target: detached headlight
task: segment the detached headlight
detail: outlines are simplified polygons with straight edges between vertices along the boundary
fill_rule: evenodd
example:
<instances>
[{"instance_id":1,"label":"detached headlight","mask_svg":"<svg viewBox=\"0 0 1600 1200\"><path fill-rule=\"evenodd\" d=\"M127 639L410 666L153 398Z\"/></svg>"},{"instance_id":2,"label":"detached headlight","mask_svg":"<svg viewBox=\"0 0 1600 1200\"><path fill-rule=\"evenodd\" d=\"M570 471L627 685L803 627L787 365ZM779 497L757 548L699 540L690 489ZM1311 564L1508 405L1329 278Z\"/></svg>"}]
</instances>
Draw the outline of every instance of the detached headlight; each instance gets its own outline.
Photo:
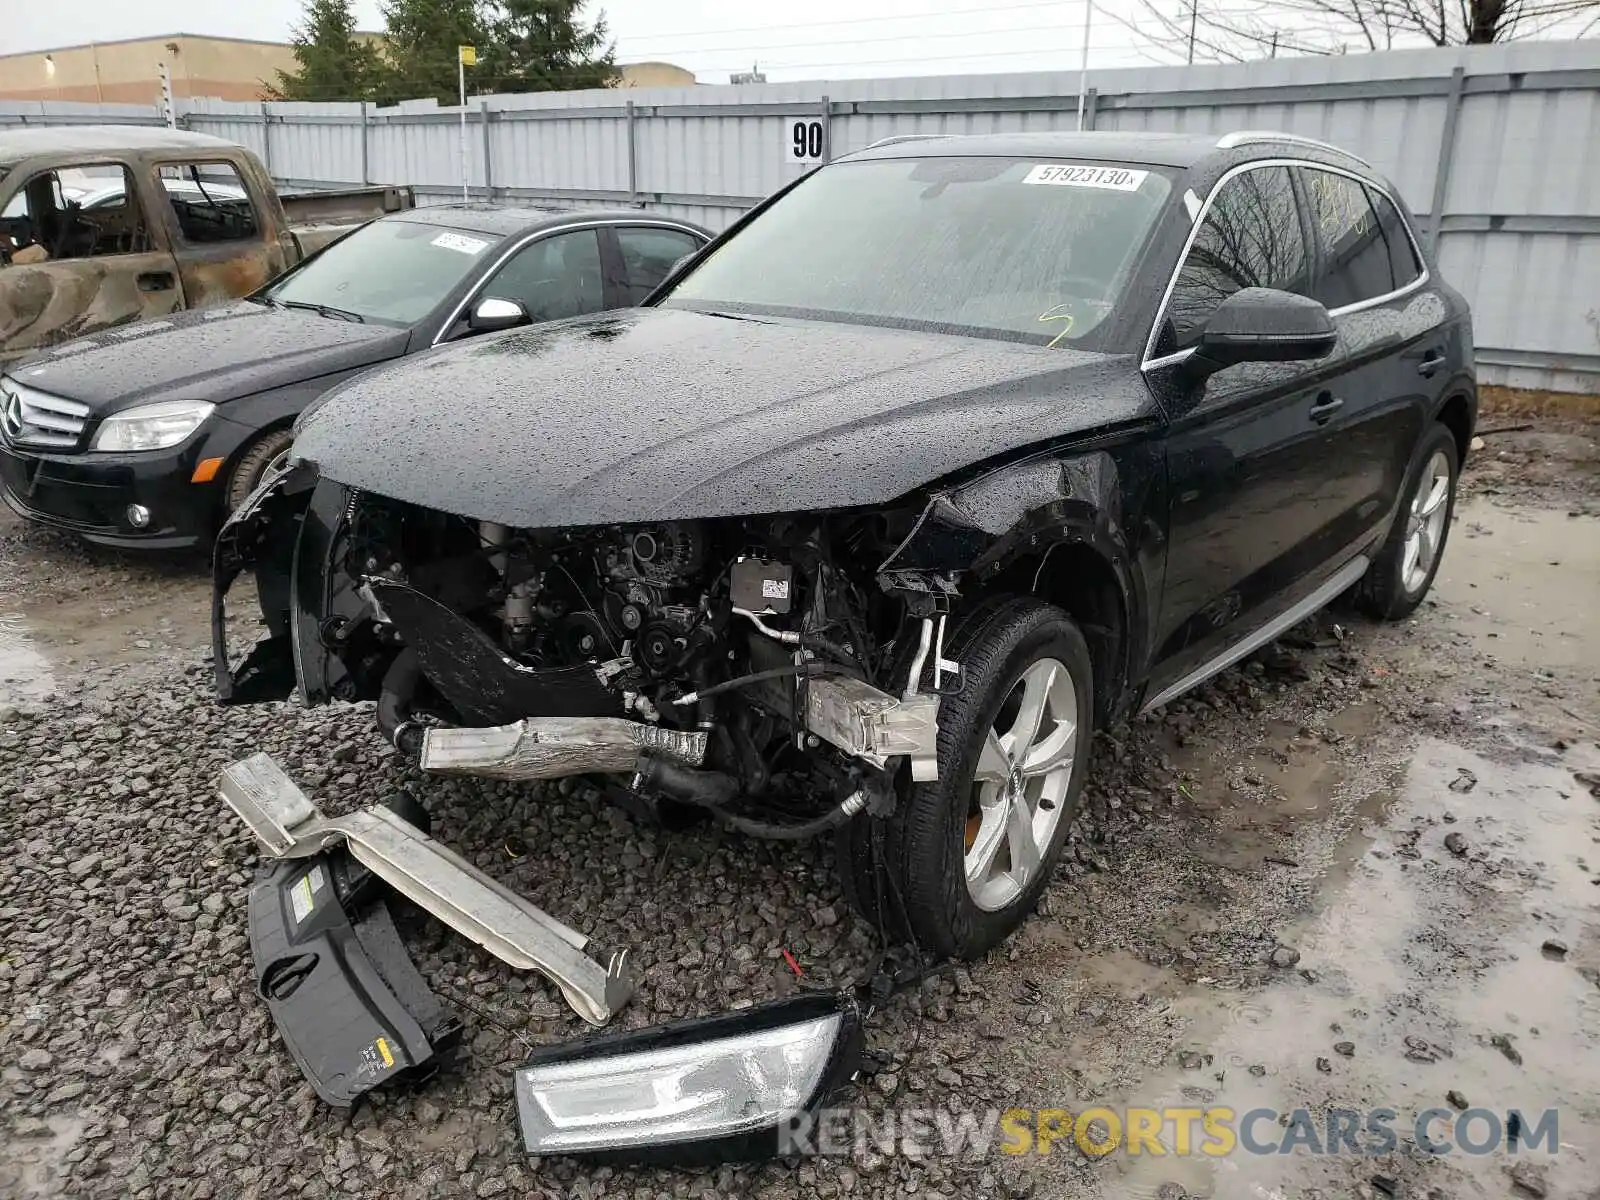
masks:
<instances>
[{"instance_id":1,"label":"detached headlight","mask_svg":"<svg viewBox=\"0 0 1600 1200\"><path fill-rule=\"evenodd\" d=\"M201 425L214 410L213 403L201 401L165 401L127 409L104 418L89 447L93 451L142 451L164 449L180 444Z\"/></svg>"},{"instance_id":2,"label":"detached headlight","mask_svg":"<svg viewBox=\"0 0 1600 1200\"><path fill-rule=\"evenodd\" d=\"M524 1143L529 1154L601 1154L638 1161L735 1160L770 1157L781 1152L779 1127L816 1107L858 1068L861 1038L859 1010L846 995L810 994L734 1013L536 1050L514 1077Z\"/></svg>"}]
</instances>

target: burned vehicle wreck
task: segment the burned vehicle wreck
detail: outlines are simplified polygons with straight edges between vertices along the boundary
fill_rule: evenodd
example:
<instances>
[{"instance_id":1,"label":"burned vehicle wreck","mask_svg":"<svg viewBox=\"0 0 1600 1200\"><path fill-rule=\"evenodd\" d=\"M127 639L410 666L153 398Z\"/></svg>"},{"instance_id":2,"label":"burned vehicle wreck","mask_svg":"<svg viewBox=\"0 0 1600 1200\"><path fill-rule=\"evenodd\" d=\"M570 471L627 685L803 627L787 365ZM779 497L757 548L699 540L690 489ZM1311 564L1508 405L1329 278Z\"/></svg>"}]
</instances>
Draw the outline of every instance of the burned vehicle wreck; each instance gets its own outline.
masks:
<instances>
[{"instance_id":1,"label":"burned vehicle wreck","mask_svg":"<svg viewBox=\"0 0 1600 1200\"><path fill-rule=\"evenodd\" d=\"M846 157L779 193L678 269L642 307L558 322L434 351L343 384L300 418L290 462L234 512L215 553L214 677L224 703L373 701L379 734L427 773L534 781L583 776L619 805L664 819L697 812L755 839L833 838L845 893L866 918L931 958L981 956L1028 917L1064 849L1097 728L1186 692L1346 591L1383 618L1410 613L1432 584L1475 411L1466 308L1434 275L1387 185L1347 154L1287 137L1014 136L899 141ZM226 771L220 791L270 857L284 862L252 898L252 942L264 996L307 1074L371 1083L425 1060L447 1038L413 1037L406 1057L365 1044L336 1071L316 1064L313 1006L274 984L302 979L378 1013L385 970L328 972L296 940L323 887L362 922L336 853L514 966L541 971L590 1025L607 1023L635 986L626 948L602 949L426 836L426 814L377 808L329 819L268 759L258 755ZM751 1027L659 1031L661 1042L552 1050L517 1079L528 1149L576 1152L746 1139L844 1077L859 1012L843 998L823 1015L757 1017ZM244 571L255 576L267 634L238 661L226 645L225 594ZM689 1093L651 1073L724 1069L722 1114L676 1124L666 1111ZM626 1085L585 1093L584 1073L626 1060ZM1359 280L1339 265L1358 243L1368 255Z\"/></svg>"}]
</instances>

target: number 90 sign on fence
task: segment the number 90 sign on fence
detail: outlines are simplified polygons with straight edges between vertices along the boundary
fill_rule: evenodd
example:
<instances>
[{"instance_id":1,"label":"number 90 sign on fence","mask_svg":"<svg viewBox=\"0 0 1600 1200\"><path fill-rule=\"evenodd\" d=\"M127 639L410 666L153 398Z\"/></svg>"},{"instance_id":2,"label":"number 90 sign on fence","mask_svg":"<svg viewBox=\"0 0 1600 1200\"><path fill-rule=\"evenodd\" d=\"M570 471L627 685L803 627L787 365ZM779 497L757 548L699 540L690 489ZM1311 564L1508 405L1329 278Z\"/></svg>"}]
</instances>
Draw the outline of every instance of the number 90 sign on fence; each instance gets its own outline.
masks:
<instances>
[{"instance_id":1,"label":"number 90 sign on fence","mask_svg":"<svg viewBox=\"0 0 1600 1200\"><path fill-rule=\"evenodd\" d=\"M797 117L784 120L785 138L785 157L787 161L807 164L824 162L826 158L827 138L823 122L819 119Z\"/></svg>"}]
</instances>

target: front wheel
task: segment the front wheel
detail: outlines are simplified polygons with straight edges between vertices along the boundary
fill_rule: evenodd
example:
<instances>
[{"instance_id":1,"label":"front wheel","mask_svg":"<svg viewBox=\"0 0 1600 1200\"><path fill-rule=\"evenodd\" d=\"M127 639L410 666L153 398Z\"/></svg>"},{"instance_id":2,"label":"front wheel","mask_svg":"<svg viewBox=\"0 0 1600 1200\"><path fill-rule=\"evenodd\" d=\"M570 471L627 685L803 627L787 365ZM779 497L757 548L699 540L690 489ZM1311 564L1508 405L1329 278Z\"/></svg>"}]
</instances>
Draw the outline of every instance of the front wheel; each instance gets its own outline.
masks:
<instances>
[{"instance_id":1,"label":"front wheel","mask_svg":"<svg viewBox=\"0 0 1600 1200\"><path fill-rule=\"evenodd\" d=\"M1092 667L1087 645L1076 625L1063 611L1034 598L1015 598L977 609L958 629L949 646L963 668L962 690L940 702L938 743L939 781L916 785L873 843L870 823L858 822L840 842L847 890L866 915L944 956L977 957L1007 938L1034 908L1062 851L1084 783L1092 733Z\"/></svg>"},{"instance_id":2,"label":"front wheel","mask_svg":"<svg viewBox=\"0 0 1600 1200\"><path fill-rule=\"evenodd\" d=\"M285 460L293 441L293 432L289 428L268 431L246 447L237 460L228 478L228 484L224 495L225 513L231 513L243 503L268 474Z\"/></svg>"},{"instance_id":3,"label":"front wheel","mask_svg":"<svg viewBox=\"0 0 1600 1200\"><path fill-rule=\"evenodd\" d=\"M1412 613L1426 595L1440 566L1453 512L1459 466L1458 452L1453 434L1441 424L1434 424L1425 438L1390 535L1358 586L1355 598L1360 609L1382 620L1399 620Z\"/></svg>"}]
</instances>

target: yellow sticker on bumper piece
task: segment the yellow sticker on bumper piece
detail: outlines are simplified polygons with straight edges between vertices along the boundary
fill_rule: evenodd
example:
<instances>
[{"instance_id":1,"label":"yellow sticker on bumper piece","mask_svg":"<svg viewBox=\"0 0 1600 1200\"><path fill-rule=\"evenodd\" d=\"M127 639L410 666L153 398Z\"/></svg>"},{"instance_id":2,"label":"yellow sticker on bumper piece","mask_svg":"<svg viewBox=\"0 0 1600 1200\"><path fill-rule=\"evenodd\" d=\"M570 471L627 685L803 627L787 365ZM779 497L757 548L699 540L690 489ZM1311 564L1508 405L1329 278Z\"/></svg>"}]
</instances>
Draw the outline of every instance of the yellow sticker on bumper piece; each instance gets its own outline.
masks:
<instances>
[{"instance_id":1,"label":"yellow sticker on bumper piece","mask_svg":"<svg viewBox=\"0 0 1600 1200\"><path fill-rule=\"evenodd\" d=\"M296 924L303 923L315 907L315 894L325 886L325 878L321 865L314 865L306 874L302 876L291 886L290 895L291 906Z\"/></svg>"},{"instance_id":2,"label":"yellow sticker on bumper piece","mask_svg":"<svg viewBox=\"0 0 1600 1200\"><path fill-rule=\"evenodd\" d=\"M309 874L296 881L291 891L291 904L295 919L297 923L302 923L312 910L314 903Z\"/></svg>"},{"instance_id":3,"label":"yellow sticker on bumper piece","mask_svg":"<svg viewBox=\"0 0 1600 1200\"><path fill-rule=\"evenodd\" d=\"M386 1068L393 1067L394 1060L385 1038L380 1036L375 1043L375 1047L381 1057Z\"/></svg>"}]
</instances>

